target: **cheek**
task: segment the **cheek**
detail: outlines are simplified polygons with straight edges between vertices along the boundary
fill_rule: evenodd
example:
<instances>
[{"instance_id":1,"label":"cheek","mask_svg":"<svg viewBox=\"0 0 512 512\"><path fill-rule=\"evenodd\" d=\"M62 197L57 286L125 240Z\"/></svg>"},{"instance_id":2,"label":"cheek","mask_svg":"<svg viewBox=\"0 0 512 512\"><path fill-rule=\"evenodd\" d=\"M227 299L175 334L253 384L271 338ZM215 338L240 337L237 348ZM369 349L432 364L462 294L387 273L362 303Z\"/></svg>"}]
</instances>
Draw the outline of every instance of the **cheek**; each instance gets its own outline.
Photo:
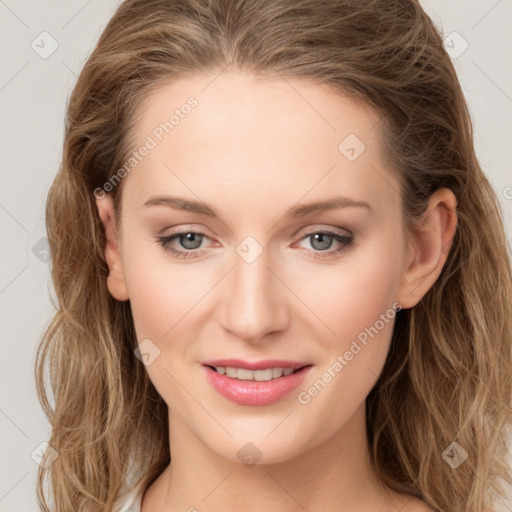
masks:
<instances>
[{"instance_id":1,"label":"cheek","mask_svg":"<svg viewBox=\"0 0 512 512\"><path fill-rule=\"evenodd\" d=\"M398 238L384 238L359 248L340 260L340 264L334 267L319 267L310 273L311 277L304 281L296 283L296 288L310 308L324 323L322 338L330 340L329 344L334 343L338 348L342 348L361 333L364 339L364 333L378 322L377 328L384 331L384 336L390 336L389 321L382 327L381 315L394 318L393 304L396 298L401 276L401 242Z\"/></svg>"},{"instance_id":2,"label":"cheek","mask_svg":"<svg viewBox=\"0 0 512 512\"><path fill-rule=\"evenodd\" d=\"M126 280L136 331L139 338L154 338L163 342L172 336L173 330L179 326L179 322L186 320L187 313L200 299L206 292L208 288L205 272L193 271L191 265L177 265L162 249L151 247L146 247L142 244L127 245L123 262Z\"/></svg>"},{"instance_id":3,"label":"cheek","mask_svg":"<svg viewBox=\"0 0 512 512\"><path fill-rule=\"evenodd\" d=\"M367 396L381 372L387 358L397 312L394 307L401 275L401 239L389 237L376 244L353 262L352 271L344 277L343 282L346 292L343 296L336 329L340 333L336 356L341 355L341 360L337 359L341 366L337 365L339 382L336 392L337 398L347 399L355 405Z\"/></svg>"},{"instance_id":4,"label":"cheek","mask_svg":"<svg viewBox=\"0 0 512 512\"><path fill-rule=\"evenodd\" d=\"M344 424L358 407L362 405L381 373L387 357L396 317L396 312L393 306L398 274L395 260L378 258L368 253L346 264L336 277L332 277L324 289L325 293L316 295L315 307L321 312L321 319L335 332L325 335L325 329L315 337L322 345L325 353L314 376L305 388L299 389L298 402L309 412L308 417L317 419L307 427L313 440L321 425L326 436L338 429L340 424Z\"/></svg>"},{"instance_id":5,"label":"cheek","mask_svg":"<svg viewBox=\"0 0 512 512\"><path fill-rule=\"evenodd\" d=\"M165 252L135 244L126 248L123 264L130 298L130 302L138 343L146 339L151 340L157 348L151 345L153 351L159 350L159 354L145 367L149 377L159 394L171 408L182 411L188 411L190 406L189 397L181 390L192 388L193 382L188 374L182 370L184 360L190 359L190 348L193 344L194 332L190 330L189 316L194 314L193 307L206 292L205 276L198 273L184 270L183 266L171 262Z\"/></svg>"}]
</instances>

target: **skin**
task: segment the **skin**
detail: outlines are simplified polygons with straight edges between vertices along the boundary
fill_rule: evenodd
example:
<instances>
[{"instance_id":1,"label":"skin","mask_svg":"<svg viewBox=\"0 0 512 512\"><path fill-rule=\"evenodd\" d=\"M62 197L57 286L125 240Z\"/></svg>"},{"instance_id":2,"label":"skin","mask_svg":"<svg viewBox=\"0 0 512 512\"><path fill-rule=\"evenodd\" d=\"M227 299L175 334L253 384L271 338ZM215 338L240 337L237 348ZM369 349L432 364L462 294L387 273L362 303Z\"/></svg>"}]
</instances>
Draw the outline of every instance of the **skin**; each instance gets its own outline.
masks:
<instances>
[{"instance_id":1,"label":"skin","mask_svg":"<svg viewBox=\"0 0 512 512\"><path fill-rule=\"evenodd\" d=\"M361 333L397 302L405 309L413 307L436 281L446 260L456 227L456 200L450 189L437 190L415 234L404 234L398 182L381 156L377 113L364 104L304 78L261 78L249 73L226 70L220 74L197 75L158 87L145 102L137 121L135 147L140 147L155 127L192 95L199 103L123 180L121 227L116 226L110 195L97 199L97 207L107 235L105 254L110 271L107 281L109 291L118 301L130 300L139 344L148 337L161 353L147 368L149 377L168 406L172 463L144 494L142 512L188 510L215 511L321 511L417 511L432 510L421 501L380 487L369 461L364 412L365 400L383 368L392 334L394 318L307 404L298 403L297 393L311 387ZM276 358L308 362L314 365L302 386L274 404L259 407L237 405L219 394L206 379L201 364L204 360L234 356L249 361ZM337 194L369 203L372 208L346 207L293 219L283 216L290 207L332 197ZM218 210L221 220L165 206L143 206L151 195L174 195L206 203ZM176 237L170 245L179 250L200 253L180 260L158 244L157 236L197 230L206 234L199 249L187 249ZM334 254L340 245L334 237L326 250L306 230L352 235L355 243ZM352 162L337 149L348 134L356 134L367 148ZM250 264L235 251L246 236L252 236L264 252ZM261 460L247 468L236 455L250 441L261 452Z\"/></svg>"}]
</instances>

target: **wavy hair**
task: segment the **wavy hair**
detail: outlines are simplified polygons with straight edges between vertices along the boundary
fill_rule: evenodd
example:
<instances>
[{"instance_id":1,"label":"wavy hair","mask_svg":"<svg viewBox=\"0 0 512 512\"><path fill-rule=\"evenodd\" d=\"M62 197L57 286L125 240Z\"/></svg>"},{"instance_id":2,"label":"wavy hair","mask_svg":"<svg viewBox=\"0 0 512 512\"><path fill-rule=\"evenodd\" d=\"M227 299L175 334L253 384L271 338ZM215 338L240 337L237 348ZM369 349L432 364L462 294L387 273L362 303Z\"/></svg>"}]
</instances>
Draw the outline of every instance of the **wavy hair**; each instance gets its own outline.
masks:
<instances>
[{"instance_id":1,"label":"wavy hair","mask_svg":"<svg viewBox=\"0 0 512 512\"><path fill-rule=\"evenodd\" d=\"M512 356L512 275L500 204L475 155L472 121L453 65L443 46L441 32L415 0L128 0L118 6L85 64L68 100L62 163L47 196L46 219L50 251L55 313L40 340L35 363L37 394L52 427L49 443L58 453L57 459L38 472L37 495L42 510L49 511L44 484L48 478L55 512L112 511L119 494L134 484L151 485L170 462L167 407L153 386L142 363L134 355L137 341L129 302L116 302L106 288L105 234L96 208L94 191L112 178L131 152L135 122L144 99L161 84L204 71L217 73L229 66L241 71L286 77L304 77L328 85L375 108L381 117L378 127L386 156L401 185L404 229L413 230L434 191L445 186L453 191L457 200L458 225L447 260L437 281L415 307L398 312L389 353L383 371L366 401L367 432L372 462L381 482L393 490L421 498L436 510L454 512L492 510L497 497L504 497L503 483L512 481L506 462L507 438L511 424ZM469 456L456 470L441 455L455 441ZM111 191L118 215L123 181Z\"/></svg>"}]
</instances>

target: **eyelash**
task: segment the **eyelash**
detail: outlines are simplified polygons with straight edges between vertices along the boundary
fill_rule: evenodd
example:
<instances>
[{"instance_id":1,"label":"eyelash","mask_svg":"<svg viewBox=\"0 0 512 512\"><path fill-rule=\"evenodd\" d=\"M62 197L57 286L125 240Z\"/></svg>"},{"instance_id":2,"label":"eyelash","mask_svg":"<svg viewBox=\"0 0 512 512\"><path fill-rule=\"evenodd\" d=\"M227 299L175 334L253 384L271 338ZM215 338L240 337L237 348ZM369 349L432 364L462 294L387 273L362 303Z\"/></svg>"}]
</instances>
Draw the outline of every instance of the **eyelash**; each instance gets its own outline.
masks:
<instances>
[{"instance_id":1,"label":"eyelash","mask_svg":"<svg viewBox=\"0 0 512 512\"><path fill-rule=\"evenodd\" d=\"M304 235L300 240L301 241L315 234L323 234L333 236L334 240L341 244L339 248L332 250L333 249L322 251L309 249L305 250L316 258L326 258L334 256L343 252L354 244L353 236L343 235L330 231L314 230L306 233ZM199 235L204 237L209 238L205 233L191 230L187 230L174 233L170 235L156 237L158 241L157 243L176 257L184 259L190 254L197 254L194 258L200 257L202 255L199 249L195 249L186 251L182 250L178 250L168 245L174 239L178 238L182 235L191 234Z\"/></svg>"}]
</instances>

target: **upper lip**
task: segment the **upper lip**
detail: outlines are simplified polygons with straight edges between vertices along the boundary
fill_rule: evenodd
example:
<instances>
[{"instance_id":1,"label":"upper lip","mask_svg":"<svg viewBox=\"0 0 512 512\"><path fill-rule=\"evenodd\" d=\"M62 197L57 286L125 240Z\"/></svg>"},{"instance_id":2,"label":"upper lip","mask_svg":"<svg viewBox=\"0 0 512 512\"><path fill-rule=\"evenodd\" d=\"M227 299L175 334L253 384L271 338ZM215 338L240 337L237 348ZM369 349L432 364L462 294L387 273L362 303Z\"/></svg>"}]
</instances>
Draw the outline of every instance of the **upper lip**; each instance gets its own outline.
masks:
<instances>
[{"instance_id":1,"label":"upper lip","mask_svg":"<svg viewBox=\"0 0 512 512\"><path fill-rule=\"evenodd\" d=\"M271 368L287 368L298 369L311 364L312 363L283 360L271 359L251 362L238 359L219 359L217 360L209 360L202 363L205 365L219 367L227 367L247 369L255 371L258 370L263 370Z\"/></svg>"}]
</instances>

